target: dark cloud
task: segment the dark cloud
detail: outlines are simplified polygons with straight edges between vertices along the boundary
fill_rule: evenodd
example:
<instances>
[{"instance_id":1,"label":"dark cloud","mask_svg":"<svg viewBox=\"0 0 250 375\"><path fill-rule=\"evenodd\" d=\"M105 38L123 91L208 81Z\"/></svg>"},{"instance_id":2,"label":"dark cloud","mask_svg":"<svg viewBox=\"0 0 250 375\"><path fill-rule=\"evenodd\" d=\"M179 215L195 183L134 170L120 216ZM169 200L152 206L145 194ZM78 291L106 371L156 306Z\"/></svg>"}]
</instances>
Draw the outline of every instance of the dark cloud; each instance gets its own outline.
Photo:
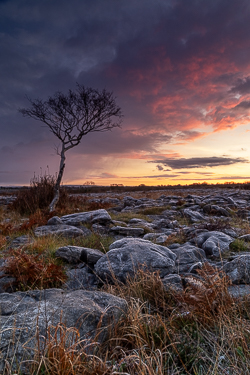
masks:
<instances>
[{"instance_id":1,"label":"dark cloud","mask_svg":"<svg viewBox=\"0 0 250 375\"><path fill-rule=\"evenodd\" d=\"M0 47L1 51L0 70L1 87L0 92L0 155L6 155L7 150L22 142L32 149L32 162L27 149L17 155L19 171L32 170L36 160L39 166L55 141L46 128L40 127L35 121L22 118L16 110L29 104L24 96L45 98L57 91L66 91L70 88L74 89L76 80L87 86L114 91L117 101L124 113L123 131L101 136L95 134L87 136L78 148L71 151L75 155L108 155L136 153L138 157L146 153L157 154L159 147L171 143L186 143L205 136L213 129L218 130L228 129L249 121L250 82L249 71L250 51L249 46L250 24L250 4L248 0L212 0L205 2L194 0L144 0L120 2L116 0L70 0L45 0L41 2L32 0L0 0ZM14 171L13 156L5 159L5 169ZM30 161L32 166L26 169Z\"/></svg>"},{"instance_id":2,"label":"dark cloud","mask_svg":"<svg viewBox=\"0 0 250 375\"><path fill-rule=\"evenodd\" d=\"M237 84L233 87L231 88L231 92L236 93L242 94L246 94L250 93L250 76L247 76L242 79L238 79Z\"/></svg>"},{"instance_id":3,"label":"dark cloud","mask_svg":"<svg viewBox=\"0 0 250 375\"><path fill-rule=\"evenodd\" d=\"M241 102L232 109L250 109L250 101L243 101Z\"/></svg>"},{"instance_id":4,"label":"dark cloud","mask_svg":"<svg viewBox=\"0 0 250 375\"><path fill-rule=\"evenodd\" d=\"M238 163L249 163L248 159L237 157L239 158L217 157L195 157L193 158L188 158L170 159L150 161L152 163L163 164L163 165L171 167L173 169L191 169L196 168L213 167L231 165Z\"/></svg>"},{"instance_id":5,"label":"dark cloud","mask_svg":"<svg viewBox=\"0 0 250 375\"><path fill-rule=\"evenodd\" d=\"M160 171L165 169L160 165L156 165L156 168Z\"/></svg>"}]
</instances>

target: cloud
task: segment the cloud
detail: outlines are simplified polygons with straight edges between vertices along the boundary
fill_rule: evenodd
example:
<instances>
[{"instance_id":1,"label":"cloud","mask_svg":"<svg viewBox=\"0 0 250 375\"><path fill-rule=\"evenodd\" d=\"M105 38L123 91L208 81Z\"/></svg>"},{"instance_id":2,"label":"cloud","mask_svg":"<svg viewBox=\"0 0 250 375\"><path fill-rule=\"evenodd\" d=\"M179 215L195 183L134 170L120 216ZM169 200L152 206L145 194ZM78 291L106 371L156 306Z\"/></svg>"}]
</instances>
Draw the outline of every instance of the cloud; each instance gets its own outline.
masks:
<instances>
[{"instance_id":1,"label":"cloud","mask_svg":"<svg viewBox=\"0 0 250 375\"><path fill-rule=\"evenodd\" d=\"M164 166L168 166L172 168L173 169L191 169L196 168L213 167L231 165L238 163L249 163L248 159L237 157L239 158L217 157L195 157L191 158L188 158L170 159L150 161L152 163L163 164Z\"/></svg>"},{"instance_id":2,"label":"cloud","mask_svg":"<svg viewBox=\"0 0 250 375\"><path fill-rule=\"evenodd\" d=\"M156 168L160 171L165 169L160 165L156 165Z\"/></svg>"},{"instance_id":3,"label":"cloud","mask_svg":"<svg viewBox=\"0 0 250 375\"><path fill-rule=\"evenodd\" d=\"M250 101L243 101L241 102L234 107L233 109L250 109Z\"/></svg>"},{"instance_id":4,"label":"cloud","mask_svg":"<svg viewBox=\"0 0 250 375\"><path fill-rule=\"evenodd\" d=\"M213 0L203 3L196 0L154 0L140 1L128 0L122 3L112 0L71 0L70 6L67 0L39 1L27 0L20 5L20 0L0 1L0 47L1 51L0 70L1 87L0 96L0 147L11 148L20 142L37 145L37 139L48 140L50 145L57 141L48 133L48 129L39 126L35 121L22 118L16 109L29 105L24 95L34 98L40 97L45 99L57 91L66 91L70 88L74 89L76 81L90 87L113 91L124 113L123 130L103 135L88 135L72 153L79 156L96 155L103 157L110 155L128 158L154 159L167 144L189 143L215 131L227 130L249 122L250 83L249 68L250 2L245 0ZM37 147L32 147L32 166L47 156ZM24 149L17 164L24 171L31 159ZM14 170L11 157L5 159L5 169Z\"/></svg>"},{"instance_id":5,"label":"cloud","mask_svg":"<svg viewBox=\"0 0 250 375\"><path fill-rule=\"evenodd\" d=\"M247 76L243 78L244 79L240 78L238 79L236 85L233 87L232 87L230 91L234 93L238 93L242 95L246 94L250 94L250 76Z\"/></svg>"}]
</instances>

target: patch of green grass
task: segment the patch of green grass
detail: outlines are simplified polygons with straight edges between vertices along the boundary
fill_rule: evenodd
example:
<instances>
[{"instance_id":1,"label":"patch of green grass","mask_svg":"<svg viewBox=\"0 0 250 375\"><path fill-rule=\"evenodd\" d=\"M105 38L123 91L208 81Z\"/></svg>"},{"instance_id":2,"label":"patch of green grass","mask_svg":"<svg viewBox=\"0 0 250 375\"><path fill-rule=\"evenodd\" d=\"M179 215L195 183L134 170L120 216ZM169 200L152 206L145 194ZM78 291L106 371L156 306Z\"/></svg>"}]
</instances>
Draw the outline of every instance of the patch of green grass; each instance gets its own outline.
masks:
<instances>
[{"instance_id":1,"label":"patch of green grass","mask_svg":"<svg viewBox=\"0 0 250 375\"><path fill-rule=\"evenodd\" d=\"M243 252L248 250L248 247L244 240L240 239L237 239L233 241L230 245L230 250L237 252Z\"/></svg>"},{"instance_id":2,"label":"patch of green grass","mask_svg":"<svg viewBox=\"0 0 250 375\"><path fill-rule=\"evenodd\" d=\"M159 207L155 206L157 207L151 207L140 210L140 214L145 215L160 215L163 211L171 209L170 208L170 206Z\"/></svg>"},{"instance_id":3,"label":"patch of green grass","mask_svg":"<svg viewBox=\"0 0 250 375\"><path fill-rule=\"evenodd\" d=\"M109 246L114 242L114 238L109 236L103 236L94 232L90 234L90 235L77 237L72 239L69 239L65 245L79 246L84 247L95 249L97 249L104 252L105 253L109 250Z\"/></svg>"},{"instance_id":4,"label":"patch of green grass","mask_svg":"<svg viewBox=\"0 0 250 375\"><path fill-rule=\"evenodd\" d=\"M149 222L153 221L145 214L140 213L124 212L125 213L120 213L114 214L116 213L110 213L112 220L123 221L126 223L127 223L132 219L134 218L144 220L148 222Z\"/></svg>"}]
</instances>

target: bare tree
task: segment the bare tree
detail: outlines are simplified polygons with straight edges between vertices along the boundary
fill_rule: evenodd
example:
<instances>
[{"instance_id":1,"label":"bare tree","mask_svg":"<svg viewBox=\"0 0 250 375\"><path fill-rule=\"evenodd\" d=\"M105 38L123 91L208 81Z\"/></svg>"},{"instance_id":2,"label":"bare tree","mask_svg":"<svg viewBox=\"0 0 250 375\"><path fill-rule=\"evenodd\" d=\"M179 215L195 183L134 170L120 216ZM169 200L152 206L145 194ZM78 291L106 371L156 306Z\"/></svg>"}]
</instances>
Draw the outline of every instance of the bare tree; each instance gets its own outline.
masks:
<instances>
[{"instance_id":1,"label":"bare tree","mask_svg":"<svg viewBox=\"0 0 250 375\"><path fill-rule=\"evenodd\" d=\"M86 88L78 83L75 91L69 90L67 95L60 92L55 93L53 97L49 97L46 101L39 99L34 100L28 99L31 104L30 108L23 108L18 110L25 116L42 122L48 126L50 131L61 141L61 150L56 152L61 156L59 171L55 185L54 192L54 197L49 207L50 212L54 210L59 198L60 186L65 166L65 152L78 145L81 141L82 137L91 132L103 132L111 130L115 127L120 127L122 115L120 107L116 103L112 93L105 90L100 91L90 88Z\"/></svg>"}]
</instances>

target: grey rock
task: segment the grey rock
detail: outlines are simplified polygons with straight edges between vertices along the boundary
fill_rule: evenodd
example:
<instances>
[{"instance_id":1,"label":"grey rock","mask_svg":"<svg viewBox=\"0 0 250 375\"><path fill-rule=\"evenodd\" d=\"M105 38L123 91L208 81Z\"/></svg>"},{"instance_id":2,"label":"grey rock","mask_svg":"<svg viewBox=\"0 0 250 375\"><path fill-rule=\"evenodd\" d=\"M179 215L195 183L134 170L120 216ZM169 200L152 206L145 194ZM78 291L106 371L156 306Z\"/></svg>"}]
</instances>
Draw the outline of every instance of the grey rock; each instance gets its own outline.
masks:
<instances>
[{"instance_id":1,"label":"grey rock","mask_svg":"<svg viewBox=\"0 0 250 375\"><path fill-rule=\"evenodd\" d=\"M86 231L75 227L70 225L47 225L45 226L37 227L34 232L35 236L39 237L51 235L55 235L69 238L81 236L91 233L86 227Z\"/></svg>"},{"instance_id":2,"label":"grey rock","mask_svg":"<svg viewBox=\"0 0 250 375\"><path fill-rule=\"evenodd\" d=\"M195 274L197 274L197 270L200 270L202 268L203 264L202 262L198 262L193 264L192 264L188 271L188 273Z\"/></svg>"},{"instance_id":3,"label":"grey rock","mask_svg":"<svg viewBox=\"0 0 250 375\"><path fill-rule=\"evenodd\" d=\"M26 245L32 244L34 241L35 240L31 237L27 235L24 235L16 238L10 243L9 248L15 249L21 247L25 246Z\"/></svg>"},{"instance_id":4,"label":"grey rock","mask_svg":"<svg viewBox=\"0 0 250 375\"><path fill-rule=\"evenodd\" d=\"M59 225L63 224L63 222L58 216L54 216L48 220L47 225Z\"/></svg>"},{"instance_id":5,"label":"grey rock","mask_svg":"<svg viewBox=\"0 0 250 375\"><path fill-rule=\"evenodd\" d=\"M180 276L176 274L171 274L167 276L165 276L162 280L162 282L164 286L164 289L169 292L182 292L183 290L182 280Z\"/></svg>"},{"instance_id":6,"label":"grey rock","mask_svg":"<svg viewBox=\"0 0 250 375\"><path fill-rule=\"evenodd\" d=\"M104 253L97 249L83 248L82 249L80 259L83 262L87 264L90 269L93 269L94 267L94 266L99 259L104 256Z\"/></svg>"},{"instance_id":7,"label":"grey rock","mask_svg":"<svg viewBox=\"0 0 250 375\"><path fill-rule=\"evenodd\" d=\"M229 212L224 208L216 205L205 205L203 208L204 213L217 215L226 216L226 217L230 216Z\"/></svg>"},{"instance_id":8,"label":"grey rock","mask_svg":"<svg viewBox=\"0 0 250 375\"><path fill-rule=\"evenodd\" d=\"M93 232L101 235L107 235L109 232L109 227L98 224L92 224L92 227L91 228Z\"/></svg>"},{"instance_id":9,"label":"grey rock","mask_svg":"<svg viewBox=\"0 0 250 375\"><path fill-rule=\"evenodd\" d=\"M161 277L163 277L170 273L175 273L175 265L176 255L166 247L154 244L148 241L142 239L128 238L124 238L124 239L116 241L110 246L110 250L100 259L98 261L95 266L95 270L97 274L101 279L105 280L107 279L112 280L116 279L125 282L128 276L134 276L137 269L148 269L154 271L159 269Z\"/></svg>"},{"instance_id":10,"label":"grey rock","mask_svg":"<svg viewBox=\"0 0 250 375\"><path fill-rule=\"evenodd\" d=\"M100 292L79 290L66 292L61 289L47 289L49 290L23 292L7 293L0 294L0 317L1 331L0 354L0 370L3 374L5 363L7 359L13 369L19 366L22 372L28 374L27 361L33 357L38 347L38 336L40 349L43 350L49 326L52 334L54 326L60 325L68 327L75 327L79 332L79 341L94 338L99 330L98 340L101 342L107 337L110 324L114 324L127 309L127 302L123 299L106 293Z\"/></svg>"},{"instance_id":11,"label":"grey rock","mask_svg":"<svg viewBox=\"0 0 250 375\"><path fill-rule=\"evenodd\" d=\"M200 261L202 262L206 261L206 256L204 250L189 244L187 243L177 248L171 250L177 255L176 264L177 272L180 273L184 273L189 271L190 267Z\"/></svg>"},{"instance_id":12,"label":"grey rock","mask_svg":"<svg viewBox=\"0 0 250 375\"><path fill-rule=\"evenodd\" d=\"M227 251L229 251L229 246L231 242L233 242L234 239L228 235L222 232L216 231L212 231L204 233L203 233L196 237L193 241L197 246L202 248L205 252L207 256L211 256L218 257L222 254Z\"/></svg>"},{"instance_id":13,"label":"grey rock","mask_svg":"<svg viewBox=\"0 0 250 375\"><path fill-rule=\"evenodd\" d=\"M62 286L63 289L72 290L83 289L92 290L96 290L99 282L98 278L92 273L89 273L89 271L87 267L82 267L84 268L77 268L69 270L66 272L67 278L67 280Z\"/></svg>"},{"instance_id":14,"label":"grey rock","mask_svg":"<svg viewBox=\"0 0 250 375\"><path fill-rule=\"evenodd\" d=\"M112 221L111 217L105 209L100 209L98 210L97 210L86 212L77 213L63 216L61 218L64 224L76 226L82 226L82 224L86 224L87 223L92 224L96 223L104 225L109 225Z\"/></svg>"},{"instance_id":15,"label":"grey rock","mask_svg":"<svg viewBox=\"0 0 250 375\"><path fill-rule=\"evenodd\" d=\"M244 234L246 235L239 236L238 239L245 240L243 241L250 242L250 234Z\"/></svg>"},{"instance_id":16,"label":"grey rock","mask_svg":"<svg viewBox=\"0 0 250 375\"><path fill-rule=\"evenodd\" d=\"M189 218L191 221L191 222L195 223L195 222L204 220L205 219L204 215L203 215L200 213L187 208L183 210L183 214L184 216Z\"/></svg>"},{"instance_id":17,"label":"grey rock","mask_svg":"<svg viewBox=\"0 0 250 375\"><path fill-rule=\"evenodd\" d=\"M250 285L241 284L239 285L232 285L228 287L228 291L231 296L237 298L241 298L250 294Z\"/></svg>"},{"instance_id":18,"label":"grey rock","mask_svg":"<svg viewBox=\"0 0 250 375\"><path fill-rule=\"evenodd\" d=\"M56 257L60 258L68 263L72 264L76 264L80 262L81 261L80 257L81 257L82 250L85 248L81 247L75 246L70 246L64 246L57 249L55 253Z\"/></svg>"},{"instance_id":19,"label":"grey rock","mask_svg":"<svg viewBox=\"0 0 250 375\"><path fill-rule=\"evenodd\" d=\"M115 226L110 229L110 232L116 234L124 236L127 236L138 237L144 234L144 229L142 228L129 227Z\"/></svg>"},{"instance_id":20,"label":"grey rock","mask_svg":"<svg viewBox=\"0 0 250 375\"><path fill-rule=\"evenodd\" d=\"M250 254L248 255L242 255L237 257L233 260L232 261L225 264L223 268L224 272L228 275L233 283L234 284L249 284L250 282Z\"/></svg>"}]
</instances>

